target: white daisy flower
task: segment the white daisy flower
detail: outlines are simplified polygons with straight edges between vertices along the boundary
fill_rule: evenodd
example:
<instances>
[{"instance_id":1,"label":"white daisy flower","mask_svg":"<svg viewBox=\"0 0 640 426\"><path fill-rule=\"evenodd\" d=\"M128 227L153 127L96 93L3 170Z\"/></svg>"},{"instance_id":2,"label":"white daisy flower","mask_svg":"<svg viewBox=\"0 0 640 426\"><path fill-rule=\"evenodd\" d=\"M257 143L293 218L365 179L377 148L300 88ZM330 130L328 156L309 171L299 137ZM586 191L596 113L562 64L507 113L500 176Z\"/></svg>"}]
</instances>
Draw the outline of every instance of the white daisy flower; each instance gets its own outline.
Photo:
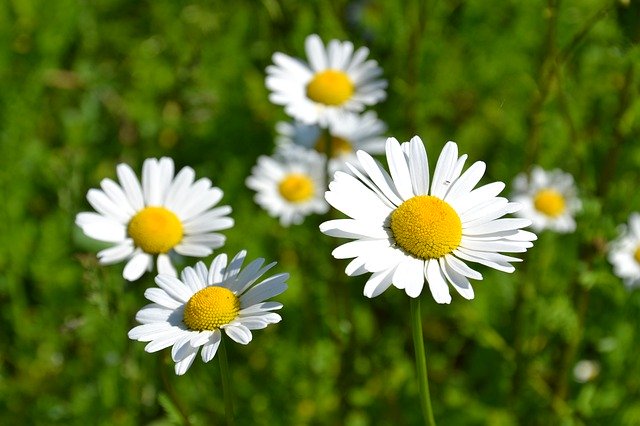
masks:
<instances>
[{"instance_id":1,"label":"white daisy flower","mask_svg":"<svg viewBox=\"0 0 640 426\"><path fill-rule=\"evenodd\" d=\"M345 162L358 163L355 154L356 150L362 150L371 154L380 154L384 152L386 139L383 135L387 128L386 124L378 118L376 113L371 110L363 114L351 113L340 114L330 124L326 130L316 124L305 124L299 121L290 122L277 122L276 127L277 132L276 143L279 147L286 147L292 145L298 145L309 149L313 149L320 153L327 154L327 139L330 140L330 152L331 156L329 168L331 174L338 170L347 170Z\"/></svg>"},{"instance_id":2,"label":"white daisy flower","mask_svg":"<svg viewBox=\"0 0 640 426\"><path fill-rule=\"evenodd\" d=\"M574 216L581 208L581 203L577 196L577 190L572 176L558 169L548 172L536 165L532 170L530 177L523 173L517 175L513 182L514 191L513 200L522 204L522 208L516 215L532 220L531 228L537 232L547 229L560 233L569 233L574 231L576 227Z\"/></svg>"},{"instance_id":3,"label":"white daisy flower","mask_svg":"<svg viewBox=\"0 0 640 426\"><path fill-rule=\"evenodd\" d=\"M532 223L527 219L501 217L519 210L519 205L497 196L504 188L503 182L496 182L474 189L485 172L485 163L478 161L462 173L467 155L459 157L457 145L452 141L446 144L437 162L431 185L426 151L420 138L416 136L410 142L400 145L395 138L388 138L386 145L386 155L391 175L368 154L362 151L356 152L363 172L349 164L351 174L337 171L325 197L330 204L351 218L324 222L319 228L324 234L355 240L337 247L332 254L336 259L353 258L344 272L351 276L372 272L363 290L366 297L376 297L393 284L414 298L421 294L425 278L436 303L450 303L449 283L467 300L475 296L468 278L482 279L482 275L465 262L475 262L506 272L514 272L514 267L509 263L521 260L498 252L525 252L536 238L535 234L519 229Z\"/></svg>"},{"instance_id":4,"label":"white daisy flower","mask_svg":"<svg viewBox=\"0 0 640 426\"><path fill-rule=\"evenodd\" d=\"M325 189L325 158L313 150L308 150L301 147L291 146L285 149L280 149L275 157L260 156L256 164L252 169L252 175L246 179L246 185L257 192L254 198L255 202L263 208L273 217L278 217L282 226L302 223L306 216L314 213L321 214L326 212L329 207L323 197Z\"/></svg>"},{"instance_id":5,"label":"white daisy flower","mask_svg":"<svg viewBox=\"0 0 640 426\"><path fill-rule=\"evenodd\" d=\"M142 324L131 329L127 335L132 339L148 343L144 351L151 353L172 346L172 357L174 361L176 374L182 375L189 369L202 346L201 357L205 363L213 359L220 343L223 329L229 338L246 346L252 339L251 330L262 329L281 320L281 316L270 311L281 309L281 303L266 300L287 290L288 273L276 274L255 284L276 262L263 266L265 259L259 258L242 268L247 251L240 251L227 266L227 257L224 253L215 257L208 270L203 262L199 262L193 267L187 267L182 271L180 279L170 275L160 274L154 279L158 287L148 288L143 295L152 302L136 313L136 320Z\"/></svg>"},{"instance_id":6,"label":"white daisy flower","mask_svg":"<svg viewBox=\"0 0 640 426\"><path fill-rule=\"evenodd\" d=\"M169 255L173 252L186 256L203 257L210 255L214 249L223 246L226 237L216 232L233 227L234 220L226 216L232 211L230 206L213 207L221 200L223 193L221 189L214 187L209 179L202 178L194 182L195 172L191 167L183 167L174 178L174 164L172 159L164 157L159 160L152 158L144 161L141 184L131 168L125 164L118 164L117 169L119 184L110 179L103 179L100 184L102 189L89 189L87 199L96 212L82 212L77 215L76 224L91 238L113 244L114 245L97 253L101 264L112 264L127 260L123 273L125 279L131 281L138 280L146 270L152 270L155 256L159 273L177 275Z\"/></svg>"},{"instance_id":7,"label":"white daisy flower","mask_svg":"<svg viewBox=\"0 0 640 426\"><path fill-rule=\"evenodd\" d=\"M278 105L284 105L286 114L307 124L317 123L325 127L340 111L362 111L366 105L373 105L385 98L387 81L379 78L383 72L375 60L366 60L369 53L368 48L362 47L355 51L352 43L347 41L330 40L326 49L318 35L312 34L305 39L305 47L308 63L278 52L273 55L274 64L267 67L266 87L271 90L270 101Z\"/></svg>"},{"instance_id":8,"label":"white daisy flower","mask_svg":"<svg viewBox=\"0 0 640 426\"><path fill-rule=\"evenodd\" d=\"M622 225L620 228L619 236L611 243L608 256L608 260L613 265L614 274L623 280L628 289L640 287L640 213L635 212L630 215L629 219L628 226Z\"/></svg>"}]
</instances>

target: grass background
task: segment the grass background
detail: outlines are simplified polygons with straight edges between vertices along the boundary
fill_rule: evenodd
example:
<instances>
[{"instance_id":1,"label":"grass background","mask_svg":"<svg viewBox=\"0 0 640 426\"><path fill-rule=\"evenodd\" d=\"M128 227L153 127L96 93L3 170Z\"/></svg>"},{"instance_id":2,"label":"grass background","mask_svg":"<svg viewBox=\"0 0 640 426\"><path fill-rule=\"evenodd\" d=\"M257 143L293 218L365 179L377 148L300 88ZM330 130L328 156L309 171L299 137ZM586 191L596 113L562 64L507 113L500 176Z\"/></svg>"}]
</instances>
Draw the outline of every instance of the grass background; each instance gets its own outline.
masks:
<instances>
[{"instance_id":1,"label":"grass background","mask_svg":"<svg viewBox=\"0 0 640 426\"><path fill-rule=\"evenodd\" d=\"M277 300L284 302L283 323L255 333L250 346L228 344L238 424L343 424L348 425L421 424L409 323L409 299L393 288L372 301L362 297L363 277L348 278L341 272L347 262L330 259L337 242L318 233L319 216L285 231L254 204L244 181L258 155L272 153L275 122L285 118L281 108L269 103L263 72L275 50L302 57L304 38L311 32L368 46L389 81L388 100L374 108L389 125L389 135L405 140L418 133L424 140L432 162L447 139L457 141L462 152L489 165L484 181L506 181L535 164L561 168L575 175L584 204L575 235L543 234L512 275L480 267L486 279L475 284L476 299L470 302L456 296L450 306L438 306L426 293L422 307L433 405L440 425L492 424L640 424L640 292L628 292L605 260L606 244L632 211L640 210L640 47L640 5L637 0L432 1L220 1L9 0L0 5L0 424L183 424L222 424L224 416L217 359L206 365L199 359L184 377L176 377L166 351L146 355L143 344L126 339L152 276L127 285L121 278L122 265L101 267L94 258L99 245L85 238L73 224L76 213L90 209L84 195L104 177L114 177L116 163L127 162L138 171L147 156L171 156L179 167L188 165L223 189L236 223L223 250L231 254L247 247L250 256L278 260L277 272L291 272L290 289ZM601 373L588 383L576 383L571 370L580 358L598 361Z\"/></svg>"}]
</instances>

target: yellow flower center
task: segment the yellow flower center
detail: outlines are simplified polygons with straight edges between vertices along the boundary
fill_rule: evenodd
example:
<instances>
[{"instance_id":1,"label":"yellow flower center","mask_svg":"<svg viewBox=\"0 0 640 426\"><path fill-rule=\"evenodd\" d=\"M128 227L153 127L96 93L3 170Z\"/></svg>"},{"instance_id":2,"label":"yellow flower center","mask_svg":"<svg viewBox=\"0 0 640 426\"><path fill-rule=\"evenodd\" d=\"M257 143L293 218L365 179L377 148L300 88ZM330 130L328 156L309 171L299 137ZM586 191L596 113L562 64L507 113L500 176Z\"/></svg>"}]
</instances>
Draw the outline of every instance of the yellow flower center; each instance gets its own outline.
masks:
<instances>
[{"instance_id":1,"label":"yellow flower center","mask_svg":"<svg viewBox=\"0 0 640 426\"><path fill-rule=\"evenodd\" d=\"M146 207L138 212L130 221L128 225L128 234L133 240L136 246L141 248L145 253L154 254L166 253L181 241L183 236L183 230L182 223L174 213L162 207Z\"/></svg>"},{"instance_id":2,"label":"yellow flower center","mask_svg":"<svg viewBox=\"0 0 640 426\"><path fill-rule=\"evenodd\" d=\"M397 245L405 251L415 257L423 259L437 259L453 251L459 246L462 235L462 223L457 213L448 203L434 196L420 195L407 200L394 210L391 216L390 227Z\"/></svg>"},{"instance_id":3,"label":"yellow flower center","mask_svg":"<svg viewBox=\"0 0 640 426\"><path fill-rule=\"evenodd\" d=\"M343 154L349 153L353 151L351 144L345 139L335 136L331 136L330 141L331 157L337 157ZM317 139L315 146L315 151L322 153L327 153L327 137L323 134Z\"/></svg>"},{"instance_id":4,"label":"yellow flower center","mask_svg":"<svg viewBox=\"0 0 640 426\"><path fill-rule=\"evenodd\" d=\"M290 174L281 181L278 188L281 196L290 202L297 203L307 201L313 196L315 188L313 182L309 176L302 174Z\"/></svg>"},{"instance_id":5,"label":"yellow flower center","mask_svg":"<svg viewBox=\"0 0 640 426\"><path fill-rule=\"evenodd\" d=\"M636 261L636 262L640 264L640 246L635 250L634 254L634 258Z\"/></svg>"},{"instance_id":6,"label":"yellow flower center","mask_svg":"<svg viewBox=\"0 0 640 426\"><path fill-rule=\"evenodd\" d=\"M554 189L547 188L539 191L534 198L534 207L540 212L551 217L557 217L563 213L565 209L565 199L561 193Z\"/></svg>"},{"instance_id":7,"label":"yellow flower center","mask_svg":"<svg viewBox=\"0 0 640 426\"><path fill-rule=\"evenodd\" d=\"M329 69L316 74L307 86L307 96L313 101L327 105L337 106L342 104L346 101L350 99L354 92L354 86L351 80L347 74L341 71Z\"/></svg>"},{"instance_id":8,"label":"yellow flower center","mask_svg":"<svg viewBox=\"0 0 640 426\"><path fill-rule=\"evenodd\" d=\"M184 309L183 320L184 324L191 330L197 331L217 329L224 325L229 323L236 318L240 309L240 302L237 296L233 292L226 288L218 286L209 286L195 293L186 304Z\"/></svg>"}]
</instances>

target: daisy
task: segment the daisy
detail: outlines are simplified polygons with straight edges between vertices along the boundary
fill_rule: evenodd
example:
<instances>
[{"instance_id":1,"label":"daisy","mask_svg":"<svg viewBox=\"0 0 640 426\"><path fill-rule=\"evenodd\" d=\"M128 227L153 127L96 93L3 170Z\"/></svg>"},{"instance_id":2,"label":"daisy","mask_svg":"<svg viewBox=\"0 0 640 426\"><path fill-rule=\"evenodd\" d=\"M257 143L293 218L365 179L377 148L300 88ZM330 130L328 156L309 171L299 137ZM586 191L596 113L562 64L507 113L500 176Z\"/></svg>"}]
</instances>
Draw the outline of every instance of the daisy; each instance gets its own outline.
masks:
<instances>
[{"instance_id":1,"label":"daisy","mask_svg":"<svg viewBox=\"0 0 640 426\"><path fill-rule=\"evenodd\" d=\"M532 220L532 228L536 231L547 229L560 233L569 233L574 231L576 227L574 216L581 208L581 203L577 196L577 190L572 176L558 169L548 172L535 165L529 177L522 173L516 176L513 184L515 192L513 198L514 202L519 202L523 207L516 215Z\"/></svg>"},{"instance_id":2,"label":"daisy","mask_svg":"<svg viewBox=\"0 0 640 426\"><path fill-rule=\"evenodd\" d=\"M630 215L629 219L628 226L622 225L620 228L619 236L611 243L608 258L613 267L615 275L624 280L625 285L629 288L640 287L640 213L635 212Z\"/></svg>"},{"instance_id":3,"label":"daisy","mask_svg":"<svg viewBox=\"0 0 640 426\"><path fill-rule=\"evenodd\" d=\"M385 98L387 81L379 78L383 72L375 60L366 60L370 51L364 46L355 51L352 42L332 40L325 47L317 34L306 37L305 46L308 63L278 52L273 55L274 64L267 67L266 87L272 92L269 98L274 104L284 105L286 113L296 119L308 124L317 123L325 127L331 119L342 111L362 111L366 105L373 105Z\"/></svg>"},{"instance_id":4,"label":"daisy","mask_svg":"<svg viewBox=\"0 0 640 426\"><path fill-rule=\"evenodd\" d=\"M284 149L280 149L274 157L262 156L258 158L257 165L252 168L252 175L246 179L246 185L257 192L254 198L256 203L266 210L272 217L278 217L282 226L302 223L305 216L315 213L322 214L328 210L328 206L323 197L323 193L325 189L325 159L315 151L295 146L291 146Z\"/></svg>"},{"instance_id":5,"label":"daisy","mask_svg":"<svg viewBox=\"0 0 640 426\"><path fill-rule=\"evenodd\" d=\"M420 138L416 136L410 142L400 145L394 137L386 140L386 155L391 175L367 153L358 150L357 155L363 173L349 163L351 174L337 171L325 197L330 204L351 218L324 222L319 228L325 234L354 240L337 247L332 253L335 258L353 258L344 271L351 276L372 272L363 290L366 297L374 297L386 290L392 283L414 299L421 294L425 279L436 303L450 303L449 283L465 298L471 299L475 296L468 278L482 279L482 275L466 263L475 262L506 272L514 272L514 267L509 263L521 260L498 252L525 252L536 238L535 234L519 229L532 223L527 219L501 217L519 210L519 205L497 196L505 186L502 182L496 182L474 189L485 172L485 163L478 161L462 173L467 155L459 157L457 145L452 141L446 144L437 162L431 185L426 151Z\"/></svg>"},{"instance_id":6,"label":"daisy","mask_svg":"<svg viewBox=\"0 0 640 426\"><path fill-rule=\"evenodd\" d=\"M255 284L276 262L271 263L263 267L264 259L258 258L241 269L246 256L246 251L240 251L227 266L227 257L224 253L215 257L208 270L203 262L199 262L193 267L185 267L179 279L171 275L161 274L154 279L158 287L148 288L143 295L152 302L136 313L136 320L142 324L131 329L128 334L130 339L148 343L144 351L151 353L172 346L172 357L174 361L176 374L182 375L189 369L202 346L201 357L205 363L213 359L221 341L223 329L227 336L236 342L245 345L252 340L251 330L262 329L281 320L280 314L270 312L282 308L282 304L265 300L280 294L287 289L286 279L290 276L286 273L274 275Z\"/></svg>"},{"instance_id":7,"label":"daisy","mask_svg":"<svg viewBox=\"0 0 640 426\"><path fill-rule=\"evenodd\" d=\"M278 146L300 145L308 149L312 149L324 154L330 153L329 168L331 174L338 170L346 170L346 162L356 163L357 159L354 153L358 150L362 150L371 154L380 154L384 152L386 139L383 135L387 128L385 123L378 118L376 113L371 110L363 114L347 113L338 115L326 130L316 124L307 124L297 121L292 123L280 122L276 124L277 137L276 142ZM327 150L327 138L331 142Z\"/></svg>"},{"instance_id":8,"label":"daisy","mask_svg":"<svg viewBox=\"0 0 640 426\"><path fill-rule=\"evenodd\" d=\"M152 270L155 256L159 273L176 274L169 255L174 252L184 256L205 257L224 244L226 237L214 231L227 229L233 226L233 219L226 216L232 211L230 206L213 207L221 200L223 193L221 189L214 187L209 179L202 178L194 182L195 172L191 167L183 167L174 178L174 164L172 159L164 157L159 160L153 158L144 160L141 185L131 168L125 164L118 164L117 169L119 184L110 179L103 179L100 184L102 189L89 189L86 199L97 212L82 212L77 215L76 223L88 237L114 245L97 253L101 264L111 264L126 261L123 273L125 279L131 281L138 280L146 270Z\"/></svg>"}]
</instances>

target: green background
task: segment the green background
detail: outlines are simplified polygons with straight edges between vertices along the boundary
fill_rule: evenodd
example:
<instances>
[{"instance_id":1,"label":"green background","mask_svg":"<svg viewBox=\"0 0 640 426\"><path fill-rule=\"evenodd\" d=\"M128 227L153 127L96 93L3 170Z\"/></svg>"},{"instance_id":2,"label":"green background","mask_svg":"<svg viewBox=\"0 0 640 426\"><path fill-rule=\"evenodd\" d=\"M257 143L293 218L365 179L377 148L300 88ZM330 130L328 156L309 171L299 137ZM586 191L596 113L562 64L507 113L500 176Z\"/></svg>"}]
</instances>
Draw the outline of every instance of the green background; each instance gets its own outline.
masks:
<instances>
[{"instance_id":1,"label":"green background","mask_svg":"<svg viewBox=\"0 0 640 426\"><path fill-rule=\"evenodd\" d=\"M640 4L636 1L567 0L531 1L465 0L441 1L220 1L5 0L0 7L0 424L221 424L225 420L217 358L205 365L199 358L185 376L176 377L167 351L147 355L143 344L126 338L153 275L131 284L121 279L122 265L99 266L94 255L101 246L85 238L74 224L75 214L91 209L84 196L105 177L114 177L116 163L127 162L139 173L144 158L167 155L180 167L190 165L225 191L222 203L232 205L236 226L227 232L226 253L248 248L249 256L279 261L275 272L290 272L290 289L281 296L283 322L256 333L248 347L227 340L238 424L421 425L409 321L409 300L402 291L391 289L372 301L361 295L365 277L347 278L342 271L348 262L332 260L329 252L340 242L321 235L316 228L326 218L315 216L285 231L254 203L244 181L258 156L272 153L275 122L286 118L281 107L269 104L263 72L275 50L302 57L304 38L312 33L368 46L389 80L388 99L374 108L400 141L420 134L433 163L446 140L455 140L472 161L484 160L488 166L484 181L509 181L535 164L573 173L584 204L576 234L560 235L544 232L513 275L480 267L485 279L475 283L475 301L455 297L451 305L439 306L426 291L421 305L435 420L444 425L503 424L640 424L640 291L628 292L606 262L606 243L616 236L616 227L640 208L640 47ZM601 373L584 385L573 378L572 369L581 358L598 361Z\"/></svg>"}]
</instances>

